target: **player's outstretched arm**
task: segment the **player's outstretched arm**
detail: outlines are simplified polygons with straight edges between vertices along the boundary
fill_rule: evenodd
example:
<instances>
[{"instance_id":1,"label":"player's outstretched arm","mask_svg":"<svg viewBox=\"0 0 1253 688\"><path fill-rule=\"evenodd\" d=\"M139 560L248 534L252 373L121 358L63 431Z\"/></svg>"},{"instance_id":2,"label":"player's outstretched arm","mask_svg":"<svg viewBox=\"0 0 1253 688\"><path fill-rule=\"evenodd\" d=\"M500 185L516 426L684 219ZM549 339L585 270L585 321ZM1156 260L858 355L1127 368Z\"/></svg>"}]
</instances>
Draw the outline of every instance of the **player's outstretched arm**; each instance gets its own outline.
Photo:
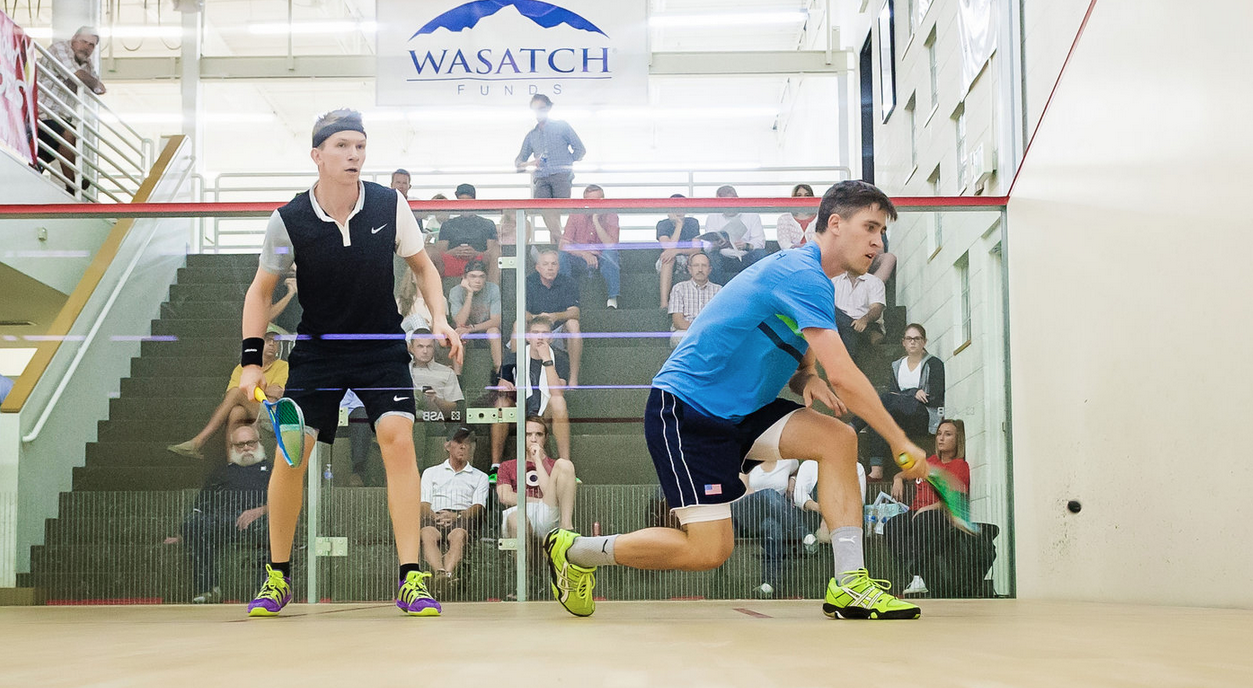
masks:
<instances>
[{"instance_id":1,"label":"player's outstretched arm","mask_svg":"<svg viewBox=\"0 0 1253 688\"><path fill-rule=\"evenodd\" d=\"M242 318L242 335L243 339L264 337L269 321L269 311L275 289L281 276L259 267L246 293ZM261 366L257 365L244 366L241 376L239 387L249 400L253 398L253 389L264 382L264 376Z\"/></svg>"},{"instance_id":2,"label":"player's outstretched arm","mask_svg":"<svg viewBox=\"0 0 1253 688\"><path fill-rule=\"evenodd\" d=\"M917 459L913 467L903 473L906 479L925 478L927 470L926 453L914 445L884 407L874 387L851 359L839 335L835 331L821 328L806 328L802 331L810 347L810 351L822 365L836 394L851 411L864 420L887 441L894 454L905 452L913 455Z\"/></svg>"},{"instance_id":3,"label":"player's outstretched arm","mask_svg":"<svg viewBox=\"0 0 1253 688\"><path fill-rule=\"evenodd\" d=\"M405 259L413 271L420 291L431 313L431 329L433 334L446 337L450 347L450 358L459 363L463 362L463 349L460 337L453 327L449 325L442 288L442 280L434 264L425 251L419 251Z\"/></svg>"}]
</instances>

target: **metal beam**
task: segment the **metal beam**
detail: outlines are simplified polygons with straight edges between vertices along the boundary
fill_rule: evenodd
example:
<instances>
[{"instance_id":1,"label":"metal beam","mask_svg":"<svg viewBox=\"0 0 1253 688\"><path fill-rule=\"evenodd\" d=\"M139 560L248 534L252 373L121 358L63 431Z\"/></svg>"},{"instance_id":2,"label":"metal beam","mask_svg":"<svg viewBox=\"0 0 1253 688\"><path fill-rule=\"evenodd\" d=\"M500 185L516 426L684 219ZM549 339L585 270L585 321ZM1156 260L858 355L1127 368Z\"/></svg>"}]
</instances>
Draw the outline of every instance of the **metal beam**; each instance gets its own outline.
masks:
<instances>
[{"instance_id":1,"label":"metal beam","mask_svg":"<svg viewBox=\"0 0 1253 688\"><path fill-rule=\"evenodd\" d=\"M653 52L650 74L654 76L692 76L781 75L806 74L835 76L853 71L853 53L846 51L835 51L829 64L826 51L807 51L719 52ZM200 57L200 80L249 80L283 78L371 79L376 75L376 57L372 55L320 55L293 56L262 56ZM103 77L106 82L172 80L180 78L182 60L178 57L115 57L102 60Z\"/></svg>"}]
</instances>

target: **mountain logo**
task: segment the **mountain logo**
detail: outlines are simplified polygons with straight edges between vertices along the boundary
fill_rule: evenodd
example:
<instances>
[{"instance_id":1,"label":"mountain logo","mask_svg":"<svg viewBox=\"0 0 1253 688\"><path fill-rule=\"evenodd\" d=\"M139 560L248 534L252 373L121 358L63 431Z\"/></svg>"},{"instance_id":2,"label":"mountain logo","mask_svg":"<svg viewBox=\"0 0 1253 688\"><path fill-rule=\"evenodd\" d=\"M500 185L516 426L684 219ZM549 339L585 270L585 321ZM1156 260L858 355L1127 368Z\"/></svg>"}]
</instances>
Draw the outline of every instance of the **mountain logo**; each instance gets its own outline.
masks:
<instances>
[{"instance_id":1,"label":"mountain logo","mask_svg":"<svg viewBox=\"0 0 1253 688\"><path fill-rule=\"evenodd\" d=\"M608 38L607 34L590 21L576 13L553 4L539 0L475 0L452 9L434 18L409 38L411 40L425 34L431 34L441 28L457 33L474 28L480 20L493 15L506 7L513 6L522 15L543 28L553 28L565 24L573 28L602 35Z\"/></svg>"}]
</instances>

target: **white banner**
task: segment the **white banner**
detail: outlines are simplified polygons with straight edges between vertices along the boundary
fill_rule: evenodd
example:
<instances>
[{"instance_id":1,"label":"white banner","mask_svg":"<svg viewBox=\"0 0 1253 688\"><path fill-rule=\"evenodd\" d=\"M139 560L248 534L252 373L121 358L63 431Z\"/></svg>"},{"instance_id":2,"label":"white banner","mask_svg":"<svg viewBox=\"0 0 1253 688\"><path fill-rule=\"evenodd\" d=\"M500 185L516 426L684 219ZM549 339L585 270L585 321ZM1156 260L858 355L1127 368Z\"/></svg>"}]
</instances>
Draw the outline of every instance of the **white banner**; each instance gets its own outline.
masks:
<instances>
[{"instance_id":1,"label":"white banner","mask_svg":"<svg viewBox=\"0 0 1253 688\"><path fill-rule=\"evenodd\" d=\"M958 22L962 64L963 94L968 92L973 82L996 49L997 39L996 14L996 3L992 0L958 0Z\"/></svg>"},{"instance_id":2,"label":"white banner","mask_svg":"<svg viewBox=\"0 0 1253 688\"><path fill-rule=\"evenodd\" d=\"M387 106L520 105L531 94L544 93L581 106L646 102L648 92L647 0L471 0L377 0L377 104Z\"/></svg>"}]
</instances>

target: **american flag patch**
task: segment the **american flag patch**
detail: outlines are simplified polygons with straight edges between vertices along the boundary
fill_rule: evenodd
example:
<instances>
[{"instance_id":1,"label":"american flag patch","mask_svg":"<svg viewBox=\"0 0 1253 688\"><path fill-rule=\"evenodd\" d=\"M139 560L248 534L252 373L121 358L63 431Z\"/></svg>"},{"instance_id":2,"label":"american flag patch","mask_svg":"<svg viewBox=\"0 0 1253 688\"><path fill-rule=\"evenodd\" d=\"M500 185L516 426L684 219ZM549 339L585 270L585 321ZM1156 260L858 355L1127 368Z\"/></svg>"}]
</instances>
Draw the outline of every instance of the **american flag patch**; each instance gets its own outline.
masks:
<instances>
[{"instance_id":1,"label":"american flag patch","mask_svg":"<svg viewBox=\"0 0 1253 688\"><path fill-rule=\"evenodd\" d=\"M722 495L722 486L719 484L706 484L704 490L704 495Z\"/></svg>"}]
</instances>

